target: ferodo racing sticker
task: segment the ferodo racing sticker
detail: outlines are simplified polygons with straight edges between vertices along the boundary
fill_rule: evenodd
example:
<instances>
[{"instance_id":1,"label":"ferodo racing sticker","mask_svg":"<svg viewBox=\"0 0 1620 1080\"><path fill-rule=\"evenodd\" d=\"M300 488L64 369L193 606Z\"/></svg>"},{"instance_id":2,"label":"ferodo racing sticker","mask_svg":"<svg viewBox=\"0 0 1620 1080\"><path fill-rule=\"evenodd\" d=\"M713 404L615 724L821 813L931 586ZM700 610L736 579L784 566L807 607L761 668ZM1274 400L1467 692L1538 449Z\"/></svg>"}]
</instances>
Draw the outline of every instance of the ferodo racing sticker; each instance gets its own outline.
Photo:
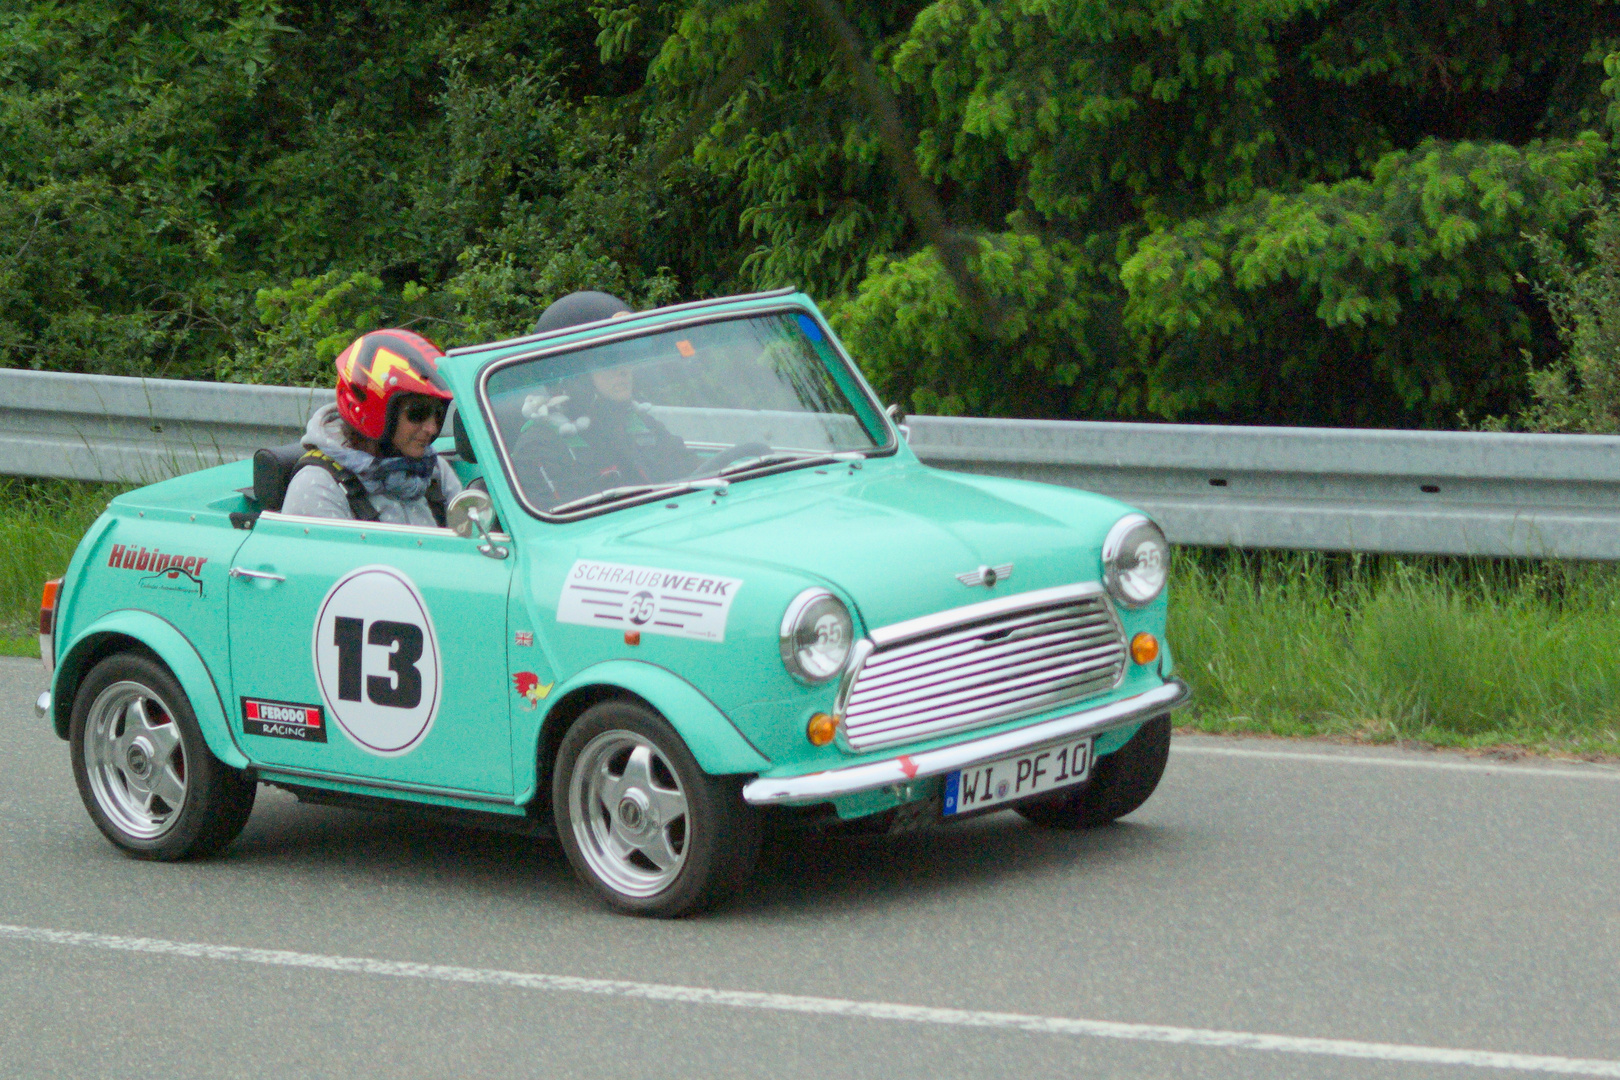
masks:
<instances>
[{"instance_id":1,"label":"ferodo racing sticker","mask_svg":"<svg viewBox=\"0 0 1620 1080\"><path fill-rule=\"evenodd\" d=\"M327 742L322 710L319 706L242 697L241 702L244 730L246 734L290 739L308 742Z\"/></svg>"},{"instance_id":2,"label":"ferodo racing sticker","mask_svg":"<svg viewBox=\"0 0 1620 1080\"><path fill-rule=\"evenodd\" d=\"M558 606L558 622L630 630L723 643L731 603L744 582L739 579L649 567L595 561L576 560L565 579Z\"/></svg>"},{"instance_id":3,"label":"ferodo racing sticker","mask_svg":"<svg viewBox=\"0 0 1620 1080\"><path fill-rule=\"evenodd\" d=\"M315 668L327 712L342 732L364 752L393 757L413 751L430 732L439 706L442 666L434 627L421 594L409 577L392 567L367 565L351 572L334 584L319 609L312 644Z\"/></svg>"}]
</instances>

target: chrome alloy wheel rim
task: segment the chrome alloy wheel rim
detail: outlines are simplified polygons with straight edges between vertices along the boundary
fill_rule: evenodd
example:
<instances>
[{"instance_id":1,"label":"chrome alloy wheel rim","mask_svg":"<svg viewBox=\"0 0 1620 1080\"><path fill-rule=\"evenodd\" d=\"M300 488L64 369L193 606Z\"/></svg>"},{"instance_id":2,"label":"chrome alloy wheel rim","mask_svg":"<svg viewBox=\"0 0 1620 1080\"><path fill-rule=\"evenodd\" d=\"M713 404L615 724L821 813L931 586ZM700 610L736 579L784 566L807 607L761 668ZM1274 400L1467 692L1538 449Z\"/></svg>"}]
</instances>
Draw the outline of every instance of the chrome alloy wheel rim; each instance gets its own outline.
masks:
<instances>
[{"instance_id":1,"label":"chrome alloy wheel rim","mask_svg":"<svg viewBox=\"0 0 1620 1080\"><path fill-rule=\"evenodd\" d=\"M591 740L580 753L570 778L569 797L574 839L593 874L619 892L632 897L652 897L670 886L683 867L689 844L689 802L672 767L656 745L638 735L623 730L604 733Z\"/></svg>"},{"instance_id":2,"label":"chrome alloy wheel rim","mask_svg":"<svg viewBox=\"0 0 1620 1080\"><path fill-rule=\"evenodd\" d=\"M125 681L108 686L93 702L88 713L83 747L84 763L93 795L102 812L124 833L147 841L161 836L173 826L185 803L188 773L183 743L171 709L142 684Z\"/></svg>"}]
</instances>

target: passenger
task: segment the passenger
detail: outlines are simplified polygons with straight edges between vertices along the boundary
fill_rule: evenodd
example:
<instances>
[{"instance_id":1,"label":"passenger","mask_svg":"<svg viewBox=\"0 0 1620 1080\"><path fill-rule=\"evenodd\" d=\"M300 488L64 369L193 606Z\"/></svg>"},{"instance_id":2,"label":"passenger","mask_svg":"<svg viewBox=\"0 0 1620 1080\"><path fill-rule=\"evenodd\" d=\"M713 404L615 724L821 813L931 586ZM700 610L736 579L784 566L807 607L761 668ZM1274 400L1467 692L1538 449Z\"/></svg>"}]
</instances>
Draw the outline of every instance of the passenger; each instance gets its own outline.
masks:
<instances>
[{"instance_id":1,"label":"passenger","mask_svg":"<svg viewBox=\"0 0 1620 1080\"><path fill-rule=\"evenodd\" d=\"M570 380L557 394L543 387L525 402L526 432L517 449L520 474L532 469L540 485L526 485L532 491L548 491L558 502L612 487L649 482L660 483L685 477L701 460L651 413L651 405L633 400L634 377L630 366L594 370L587 378ZM610 294L586 291L568 294L548 306L533 330L542 333L633 314L628 304ZM545 430L541 423L555 429L555 435Z\"/></svg>"},{"instance_id":2,"label":"passenger","mask_svg":"<svg viewBox=\"0 0 1620 1080\"><path fill-rule=\"evenodd\" d=\"M590 387L579 406L578 415L591 421L583 434L594 450L603 487L649 482L660 483L685 477L701 461L680 439L651 414L651 405L633 400L634 378L630 366L594 370L589 377Z\"/></svg>"},{"instance_id":3,"label":"passenger","mask_svg":"<svg viewBox=\"0 0 1620 1080\"><path fill-rule=\"evenodd\" d=\"M317 517L366 520L420 526L444 526L446 505L462 488L453 470L432 448L453 393L435 368L442 351L425 339L407 330L387 329L365 334L337 357L337 402L318 408L309 421L303 441L307 451L297 463L282 506L283 513Z\"/></svg>"},{"instance_id":4,"label":"passenger","mask_svg":"<svg viewBox=\"0 0 1620 1080\"><path fill-rule=\"evenodd\" d=\"M627 317L635 312L622 300L605 292L585 290L567 294L550 304L536 322L531 333L540 334L593 322Z\"/></svg>"}]
</instances>

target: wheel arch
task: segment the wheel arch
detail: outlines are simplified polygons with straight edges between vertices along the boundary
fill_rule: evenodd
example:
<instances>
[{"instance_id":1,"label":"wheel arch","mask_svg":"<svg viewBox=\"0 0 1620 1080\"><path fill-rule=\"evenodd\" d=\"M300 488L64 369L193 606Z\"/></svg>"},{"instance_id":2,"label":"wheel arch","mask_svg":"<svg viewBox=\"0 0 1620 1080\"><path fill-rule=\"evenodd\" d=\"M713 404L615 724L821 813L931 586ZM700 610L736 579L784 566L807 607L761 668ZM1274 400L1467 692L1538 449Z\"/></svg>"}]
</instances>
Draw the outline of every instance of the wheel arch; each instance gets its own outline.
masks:
<instances>
[{"instance_id":1,"label":"wheel arch","mask_svg":"<svg viewBox=\"0 0 1620 1080\"><path fill-rule=\"evenodd\" d=\"M250 762L233 740L221 690L195 646L173 624L148 612L126 610L109 613L78 634L61 656L52 683L52 721L58 737L67 738L76 691L92 667L106 656L128 651L145 653L166 666L185 691L209 750L222 762L237 769L249 767Z\"/></svg>"},{"instance_id":2,"label":"wheel arch","mask_svg":"<svg viewBox=\"0 0 1620 1080\"><path fill-rule=\"evenodd\" d=\"M745 738L723 711L691 684L663 667L639 661L615 660L593 666L566 682L544 715L532 744L536 750L528 759L534 774L527 778L534 805L549 806L549 778L559 744L569 727L591 706L603 700L621 698L636 701L660 715L674 727L702 769L710 775L753 774L769 767L770 761Z\"/></svg>"}]
</instances>

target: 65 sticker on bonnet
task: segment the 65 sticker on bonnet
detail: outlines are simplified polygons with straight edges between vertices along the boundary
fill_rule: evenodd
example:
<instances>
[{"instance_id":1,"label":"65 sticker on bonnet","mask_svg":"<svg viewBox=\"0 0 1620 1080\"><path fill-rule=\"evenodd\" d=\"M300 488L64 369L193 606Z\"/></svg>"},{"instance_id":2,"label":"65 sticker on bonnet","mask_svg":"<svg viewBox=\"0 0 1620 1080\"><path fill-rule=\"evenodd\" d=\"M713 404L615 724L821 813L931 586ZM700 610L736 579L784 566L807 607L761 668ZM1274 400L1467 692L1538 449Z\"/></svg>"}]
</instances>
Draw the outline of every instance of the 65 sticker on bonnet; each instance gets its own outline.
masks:
<instances>
[{"instance_id":1,"label":"65 sticker on bonnet","mask_svg":"<svg viewBox=\"0 0 1620 1080\"><path fill-rule=\"evenodd\" d=\"M439 705L442 667L434 627L423 598L411 578L392 567L376 565L358 568L340 579L327 594L317 617L312 645L318 682L330 717L361 750L381 756L395 756L415 750L431 729Z\"/></svg>"},{"instance_id":2,"label":"65 sticker on bonnet","mask_svg":"<svg viewBox=\"0 0 1620 1080\"><path fill-rule=\"evenodd\" d=\"M744 582L740 579L684 571L580 559L573 564L565 579L558 605L558 622L625 630L723 643L731 603Z\"/></svg>"}]
</instances>

